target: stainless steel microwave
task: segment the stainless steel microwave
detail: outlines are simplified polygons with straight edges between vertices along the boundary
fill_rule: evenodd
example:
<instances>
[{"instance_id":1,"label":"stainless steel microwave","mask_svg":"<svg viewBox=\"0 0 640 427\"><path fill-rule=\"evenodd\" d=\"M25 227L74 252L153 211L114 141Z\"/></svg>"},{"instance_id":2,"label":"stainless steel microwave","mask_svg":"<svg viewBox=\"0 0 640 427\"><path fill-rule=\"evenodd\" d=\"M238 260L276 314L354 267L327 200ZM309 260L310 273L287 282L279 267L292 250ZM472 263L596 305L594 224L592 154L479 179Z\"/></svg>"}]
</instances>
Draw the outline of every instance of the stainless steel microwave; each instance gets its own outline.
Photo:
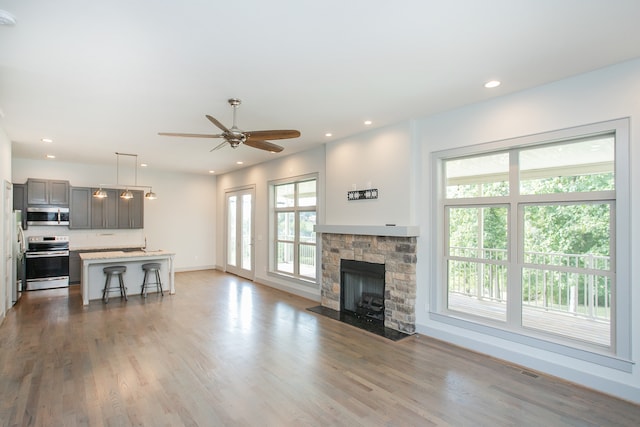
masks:
<instances>
[{"instance_id":1,"label":"stainless steel microwave","mask_svg":"<svg viewBox=\"0 0 640 427\"><path fill-rule=\"evenodd\" d=\"M26 211L27 215L27 225L69 225L69 208L65 207L28 207Z\"/></svg>"}]
</instances>

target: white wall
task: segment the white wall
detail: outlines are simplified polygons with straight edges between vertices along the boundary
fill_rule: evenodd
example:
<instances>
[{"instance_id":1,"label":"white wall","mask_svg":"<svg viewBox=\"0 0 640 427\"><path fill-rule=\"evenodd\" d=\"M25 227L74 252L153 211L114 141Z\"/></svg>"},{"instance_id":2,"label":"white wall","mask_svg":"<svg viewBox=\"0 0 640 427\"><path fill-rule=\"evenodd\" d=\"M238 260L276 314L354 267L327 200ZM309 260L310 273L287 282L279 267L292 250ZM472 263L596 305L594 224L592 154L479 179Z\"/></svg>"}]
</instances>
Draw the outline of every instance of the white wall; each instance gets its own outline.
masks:
<instances>
[{"instance_id":1,"label":"white wall","mask_svg":"<svg viewBox=\"0 0 640 427\"><path fill-rule=\"evenodd\" d=\"M217 254L216 265L223 271L225 266L225 191L236 189L247 186L255 186L256 195L255 206L255 270L255 281L264 284L315 300L319 300L320 290L318 285L301 284L296 281L285 280L280 277L268 274L268 253L269 237L268 211L269 207L268 188L268 181L297 177L309 174L318 173L318 199L319 206L324 206L325 157L325 150L323 146L306 152L294 154L234 172L220 175L217 182L217 215L219 219L216 230L217 240ZM318 222L322 223L324 214L321 209L318 213Z\"/></svg>"},{"instance_id":2,"label":"white wall","mask_svg":"<svg viewBox=\"0 0 640 427\"><path fill-rule=\"evenodd\" d=\"M631 126L640 119L640 59L515 94L430 117L417 121L417 134L424 153L422 160L422 188L430 189L430 152L450 148L500 140L631 116ZM417 331L422 333L545 372L640 403L640 370L635 367L633 373L627 373L579 360L444 324L429 316L428 307L431 286L437 285L432 280L430 264L437 254L431 252L431 213L433 209L429 192L425 191L421 203L419 216L422 233L418 241L418 268ZM632 319L628 319L632 326L632 361L637 365L640 361L640 304L640 287L636 286L640 277L640 231L633 222L631 240ZM640 211L640 188L636 171L632 165L640 165L640 134L631 128L631 216L636 222Z\"/></svg>"},{"instance_id":3,"label":"white wall","mask_svg":"<svg viewBox=\"0 0 640 427\"><path fill-rule=\"evenodd\" d=\"M70 230L66 227L28 227L27 235L39 235L62 234L69 235L71 249L78 248L130 246L143 246L146 238L148 249L160 249L175 252L175 269L179 271L214 268L216 256L215 250L216 198L216 177L207 175L187 174L139 168L137 181L139 185L152 185L158 200L144 200L144 230ZM115 184L117 180L115 160L113 166L76 164L45 160L37 160L13 158L13 183L22 183L31 178L61 179L70 181L72 186L85 187L94 187L100 184ZM120 177L121 182L133 182Z\"/></svg>"},{"instance_id":4,"label":"white wall","mask_svg":"<svg viewBox=\"0 0 640 427\"><path fill-rule=\"evenodd\" d=\"M2 271L3 273L0 277L0 325L4 319L6 312L11 302L6 300L7 290L4 271L6 258L10 255L5 252L4 244L5 234L5 221L10 219L5 218L5 213L0 202L0 258L2 261ZM11 182L11 172L12 168L11 161L11 143L4 130L0 126L0 200L4 200L4 180Z\"/></svg>"},{"instance_id":5,"label":"white wall","mask_svg":"<svg viewBox=\"0 0 640 427\"><path fill-rule=\"evenodd\" d=\"M376 130L327 144L326 149L326 162L328 166L326 184L326 225L384 225L390 223L400 225L415 225L414 213L411 202L412 186L411 152L412 137L409 122ZM379 191L379 199L348 201L347 192L355 189L359 190L377 187Z\"/></svg>"}]
</instances>

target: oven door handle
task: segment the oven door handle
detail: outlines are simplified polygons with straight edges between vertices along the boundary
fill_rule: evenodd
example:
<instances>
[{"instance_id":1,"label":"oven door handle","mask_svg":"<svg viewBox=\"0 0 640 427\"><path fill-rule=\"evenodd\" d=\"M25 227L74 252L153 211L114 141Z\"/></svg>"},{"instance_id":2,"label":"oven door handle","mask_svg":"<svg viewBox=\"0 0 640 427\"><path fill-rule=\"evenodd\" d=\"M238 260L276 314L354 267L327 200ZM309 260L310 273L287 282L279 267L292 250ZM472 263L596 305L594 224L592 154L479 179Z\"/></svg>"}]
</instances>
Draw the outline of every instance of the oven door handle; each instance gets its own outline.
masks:
<instances>
[{"instance_id":1,"label":"oven door handle","mask_svg":"<svg viewBox=\"0 0 640 427\"><path fill-rule=\"evenodd\" d=\"M69 256L69 251L45 251L41 252L27 252L26 254L26 258L37 258L54 257Z\"/></svg>"}]
</instances>

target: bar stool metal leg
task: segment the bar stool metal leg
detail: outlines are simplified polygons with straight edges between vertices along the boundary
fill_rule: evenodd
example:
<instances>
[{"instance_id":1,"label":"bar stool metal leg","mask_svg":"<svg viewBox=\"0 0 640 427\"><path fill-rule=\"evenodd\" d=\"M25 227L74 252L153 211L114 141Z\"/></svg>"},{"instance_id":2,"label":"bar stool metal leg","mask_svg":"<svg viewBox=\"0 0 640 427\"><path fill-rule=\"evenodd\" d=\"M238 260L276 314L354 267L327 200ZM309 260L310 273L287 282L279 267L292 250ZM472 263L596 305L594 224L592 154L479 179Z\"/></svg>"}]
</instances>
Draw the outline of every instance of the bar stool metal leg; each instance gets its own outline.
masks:
<instances>
[{"instance_id":1,"label":"bar stool metal leg","mask_svg":"<svg viewBox=\"0 0 640 427\"><path fill-rule=\"evenodd\" d=\"M159 269L157 269L155 270L156 280L156 286L157 288L160 292L163 297L164 295L164 294L160 277Z\"/></svg>"},{"instance_id":2,"label":"bar stool metal leg","mask_svg":"<svg viewBox=\"0 0 640 427\"><path fill-rule=\"evenodd\" d=\"M144 272L143 283L141 287L141 291L140 295L144 297L147 297L146 286L148 275L148 270L144 269Z\"/></svg>"},{"instance_id":3,"label":"bar stool metal leg","mask_svg":"<svg viewBox=\"0 0 640 427\"><path fill-rule=\"evenodd\" d=\"M121 295L127 302L128 298L124 282L123 275L126 271L126 266L112 266L106 267L103 270L106 276L105 283L102 294L102 298L105 304L109 302L109 295L110 291L115 290L119 290ZM111 287L111 280L113 276L118 276L118 286Z\"/></svg>"},{"instance_id":4,"label":"bar stool metal leg","mask_svg":"<svg viewBox=\"0 0 640 427\"><path fill-rule=\"evenodd\" d=\"M124 297L125 301L128 301L128 297L126 291L126 287L124 286L123 275L121 274L119 274L119 283L120 287L121 295L122 296Z\"/></svg>"},{"instance_id":5,"label":"bar stool metal leg","mask_svg":"<svg viewBox=\"0 0 640 427\"><path fill-rule=\"evenodd\" d=\"M141 288L141 296L146 297L147 295L148 287L154 284L156 285L156 291L161 293L162 296L164 296L161 280L160 274L159 272L161 267L161 263L147 263L142 265L144 272L143 282ZM155 278L155 283L151 283L150 280L153 277ZM153 276L149 274L152 272Z\"/></svg>"}]
</instances>

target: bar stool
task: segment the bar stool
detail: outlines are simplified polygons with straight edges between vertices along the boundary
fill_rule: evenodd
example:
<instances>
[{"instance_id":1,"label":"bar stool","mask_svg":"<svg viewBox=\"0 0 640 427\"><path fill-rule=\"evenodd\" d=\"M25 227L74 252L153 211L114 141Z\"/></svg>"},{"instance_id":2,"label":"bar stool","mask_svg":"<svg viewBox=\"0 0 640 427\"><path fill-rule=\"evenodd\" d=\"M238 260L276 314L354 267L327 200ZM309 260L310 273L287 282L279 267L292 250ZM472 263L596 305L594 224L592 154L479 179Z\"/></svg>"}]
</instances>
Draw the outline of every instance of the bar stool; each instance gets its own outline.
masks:
<instances>
[{"instance_id":1,"label":"bar stool","mask_svg":"<svg viewBox=\"0 0 640 427\"><path fill-rule=\"evenodd\" d=\"M144 271L144 276L142 285L141 290L141 296L147 297L147 291L148 287L155 284L156 290L160 292L162 296L164 295L161 281L159 272L161 267L161 263L146 263L141 266ZM149 282L149 273L155 273L155 282Z\"/></svg>"},{"instance_id":2,"label":"bar stool","mask_svg":"<svg viewBox=\"0 0 640 427\"><path fill-rule=\"evenodd\" d=\"M109 292L115 290L119 290L122 298L123 296L127 301L128 299L126 292L126 287L124 286L123 275L126 271L126 266L111 266L103 268L103 271L106 275L105 286L104 286L102 298L105 304L108 303L109 297ZM114 275L118 277L118 286L111 287L110 285L111 279Z\"/></svg>"}]
</instances>

